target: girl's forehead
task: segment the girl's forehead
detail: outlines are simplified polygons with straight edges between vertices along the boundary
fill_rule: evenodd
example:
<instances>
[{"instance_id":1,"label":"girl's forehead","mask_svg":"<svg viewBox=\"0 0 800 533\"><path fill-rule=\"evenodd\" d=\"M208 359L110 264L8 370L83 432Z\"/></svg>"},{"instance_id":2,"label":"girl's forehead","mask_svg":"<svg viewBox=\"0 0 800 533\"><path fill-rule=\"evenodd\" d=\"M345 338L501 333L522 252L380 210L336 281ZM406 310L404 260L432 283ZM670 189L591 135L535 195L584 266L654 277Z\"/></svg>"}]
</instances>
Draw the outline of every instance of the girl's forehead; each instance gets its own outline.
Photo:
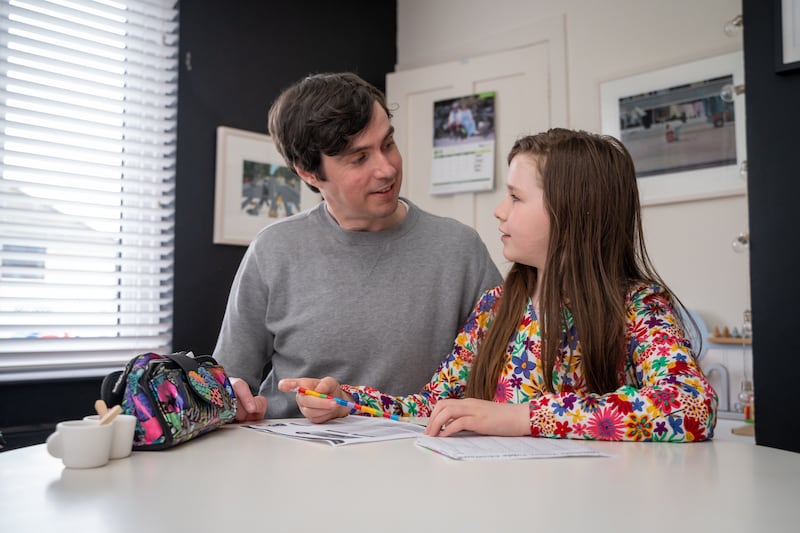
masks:
<instances>
[{"instance_id":1,"label":"girl's forehead","mask_svg":"<svg viewBox=\"0 0 800 533\"><path fill-rule=\"evenodd\" d=\"M538 177L539 173L539 162L538 157L528 154L517 154L511 161L509 169L509 179L514 175L519 175L519 177Z\"/></svg>"}]
</instances>

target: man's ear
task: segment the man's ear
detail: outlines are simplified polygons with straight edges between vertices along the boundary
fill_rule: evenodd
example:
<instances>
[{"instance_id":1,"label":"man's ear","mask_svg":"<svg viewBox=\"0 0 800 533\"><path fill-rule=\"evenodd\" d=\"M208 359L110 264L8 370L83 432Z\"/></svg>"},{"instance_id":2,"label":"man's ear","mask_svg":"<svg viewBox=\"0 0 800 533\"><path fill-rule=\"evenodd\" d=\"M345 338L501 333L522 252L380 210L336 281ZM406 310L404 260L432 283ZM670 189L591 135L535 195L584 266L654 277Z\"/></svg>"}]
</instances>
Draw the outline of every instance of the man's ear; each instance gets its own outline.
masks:
<instances>
[{"instance_id":1,"label":"man's ear","mask_svg":"<svg viewBox=\"0 0 800 533\"><path fill-rule=\"evenodd\" d=\"M295 172L305 183L314 187L319 188L319 183L320 181L314 173L306 170L296 165L294 165Z\"/></svg>"}]
</instances>

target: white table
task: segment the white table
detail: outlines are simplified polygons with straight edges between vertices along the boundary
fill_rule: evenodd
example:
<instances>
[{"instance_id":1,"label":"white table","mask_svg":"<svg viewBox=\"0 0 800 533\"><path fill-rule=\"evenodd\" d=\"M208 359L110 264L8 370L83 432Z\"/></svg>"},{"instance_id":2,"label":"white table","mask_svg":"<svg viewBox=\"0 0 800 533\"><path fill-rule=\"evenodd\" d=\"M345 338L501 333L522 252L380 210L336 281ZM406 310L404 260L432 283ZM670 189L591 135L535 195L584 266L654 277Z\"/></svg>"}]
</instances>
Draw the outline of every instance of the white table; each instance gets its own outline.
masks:
<instances>
[{"instance_id":1,"label":"white table","mask_svg":"<svg viewBox=\"0 0 800 533\"><path fill-rule=\"evenodd\" d=\"M800 454L757 446L749 438L730 437L730 427L739 423L720 420L719 441L691 444L628 443L589 443L598 450L611 453L614 457L545 459L514 461L458 462L415 446L413 439L339 447L301 441L230 426L170 450L158 452L135 452L132 456L92 470L67 470L40 445L0 453L0 532L98 532L102 533L284 531L486 531L645 531L796 532L800 526Z\"/></svg>"}]
</instances>

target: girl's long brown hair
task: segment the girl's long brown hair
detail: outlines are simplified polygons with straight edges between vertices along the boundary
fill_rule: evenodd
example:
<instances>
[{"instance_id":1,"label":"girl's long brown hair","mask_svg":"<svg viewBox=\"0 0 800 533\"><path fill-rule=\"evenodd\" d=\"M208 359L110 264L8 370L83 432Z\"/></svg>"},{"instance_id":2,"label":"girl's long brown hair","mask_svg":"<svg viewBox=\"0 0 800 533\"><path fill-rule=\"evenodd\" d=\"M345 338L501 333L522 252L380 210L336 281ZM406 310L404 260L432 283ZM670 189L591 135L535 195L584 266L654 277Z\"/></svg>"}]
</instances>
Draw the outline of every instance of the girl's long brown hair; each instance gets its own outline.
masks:
<instances>
[{"instance_id":1,"label":"girl's long brown hair","mask_svg":"<svg viewBox=\"0 0 800 533\"><path fill-rule=\"evenodd\" d=\"M492 401L506 357L507 348L519 325L529 299L541 283L538 315L542 339L542 371L547 390L554 393L553 372L567 328L564 309L571 311L581 345L581 362L589 392L603 394L619 388L619 374L626 356L624 342L626 317L625 296L632 282L658 283L670 294L668 288L655 271L645 248L635 170L631 157L624 145L613 137L562 129L553 129L546 132L521 138L513 146L508 157L509 164L514 157L530 157L536 161L541 175L545 206L549 213L551 227L544 274L535 267L514 263L507 276L497 312L481 344L467 384L466 396Z\"/></svg>"}]
</instances>

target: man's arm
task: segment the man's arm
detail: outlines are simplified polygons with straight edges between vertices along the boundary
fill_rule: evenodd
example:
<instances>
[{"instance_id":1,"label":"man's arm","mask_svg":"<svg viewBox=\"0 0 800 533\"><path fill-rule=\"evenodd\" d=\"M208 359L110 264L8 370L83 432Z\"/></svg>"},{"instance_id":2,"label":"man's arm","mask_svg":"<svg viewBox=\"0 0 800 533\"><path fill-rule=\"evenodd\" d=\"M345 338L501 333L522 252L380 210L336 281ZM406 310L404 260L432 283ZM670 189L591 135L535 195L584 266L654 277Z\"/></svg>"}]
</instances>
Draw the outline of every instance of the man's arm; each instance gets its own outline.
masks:
<instances>
[{"instance_id":1,"label":"man's arm","mask_svg":"<svg viewBox=\"0 0 800 533\"><path fill-rule=\"evenodd\" d=\"M213 356L223 366L230 377L237 397L237 421L264 419L267 405L266 399L255 394L261 384L263 369L270 360L272 355L273 338L264 326L269 289L264 284L259 273L258 261L254 243L248 250L243 259L232 284L225 312Z\"/></svg>"}]
</instances>

